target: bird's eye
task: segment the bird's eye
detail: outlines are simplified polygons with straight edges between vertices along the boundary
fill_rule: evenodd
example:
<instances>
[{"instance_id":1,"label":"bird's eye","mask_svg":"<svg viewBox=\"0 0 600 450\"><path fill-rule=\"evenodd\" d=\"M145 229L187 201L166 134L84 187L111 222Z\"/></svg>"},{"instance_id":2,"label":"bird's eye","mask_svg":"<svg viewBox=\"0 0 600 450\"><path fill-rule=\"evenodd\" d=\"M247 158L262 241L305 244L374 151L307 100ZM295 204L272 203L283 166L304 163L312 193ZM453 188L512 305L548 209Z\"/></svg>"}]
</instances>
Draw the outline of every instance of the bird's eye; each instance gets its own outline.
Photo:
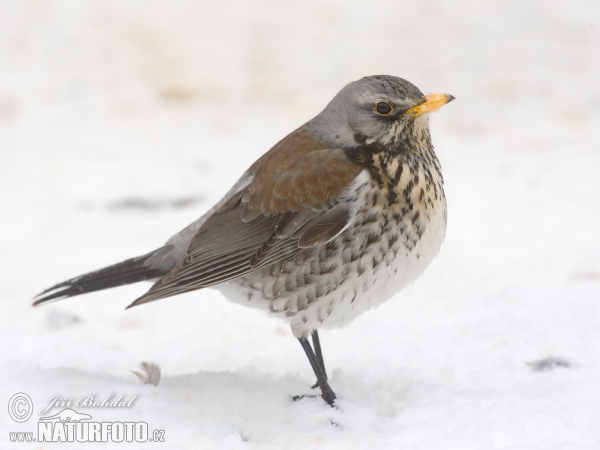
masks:
<instances>
[{"instance_id":1,"label":"bird's eye","mask_svg":"<svg viewBox=\"0 0 600 450\"><path fill-rule=\"evenodd\" d=\"M394 107L389 103L384 101L381 101L376 104L374 109L377 114L385 116L389 115L394 111Z\"/></svg>"}]
</instances>

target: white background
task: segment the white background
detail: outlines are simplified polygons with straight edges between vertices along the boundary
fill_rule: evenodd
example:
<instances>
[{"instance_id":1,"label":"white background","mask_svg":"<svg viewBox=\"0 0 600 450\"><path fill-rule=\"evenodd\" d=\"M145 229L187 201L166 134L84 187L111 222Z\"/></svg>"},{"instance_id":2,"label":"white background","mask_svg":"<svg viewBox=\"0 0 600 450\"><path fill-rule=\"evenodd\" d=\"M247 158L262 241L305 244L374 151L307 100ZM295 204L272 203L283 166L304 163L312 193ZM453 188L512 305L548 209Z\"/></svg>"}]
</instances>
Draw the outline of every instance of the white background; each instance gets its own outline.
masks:
<instances>
[{"instance_id":1,"label":"white background","mask_svg":"<svg viewBox=\"0 0 600 450\"><path fill-rule=\"evenodd\" d=\"M144 421L166 432L166 442L138 447L190 449L364 449L600 449L600 88L600 3L593 1L383 1L368 3L328 0L296 2L254 1L0 1L0 446L4 448L56 448L51 445L9 444L8 431L34 431L39 413L51 396L139 395L134 407L126 410L76 409L100 421ZM449 92L458 99L431 118L434 143L443 166L449 207L449 226L441 254L421 279L390 301L341 330L321 333L327 366L340 405L335 411L316 398L293 403L290 396L309 392L315 376L288 326L253 310L230 304L215 291L205 290L124 311L125 307L150 286L141 284L93 294L34 309L30 298L53 283L154 249L209 208L256 158L289 132L318 113L345 83L372 74L394 74L408 79L425 92ZM22 425L10 420L4 406L15 392L29 393L36 407L32 420ZM159 386L142 386L130 371L146 359L158 362L164 375ZM571 366L537 373L527 363L549 357L565 358Z\"/></svg>"}]
</instances>

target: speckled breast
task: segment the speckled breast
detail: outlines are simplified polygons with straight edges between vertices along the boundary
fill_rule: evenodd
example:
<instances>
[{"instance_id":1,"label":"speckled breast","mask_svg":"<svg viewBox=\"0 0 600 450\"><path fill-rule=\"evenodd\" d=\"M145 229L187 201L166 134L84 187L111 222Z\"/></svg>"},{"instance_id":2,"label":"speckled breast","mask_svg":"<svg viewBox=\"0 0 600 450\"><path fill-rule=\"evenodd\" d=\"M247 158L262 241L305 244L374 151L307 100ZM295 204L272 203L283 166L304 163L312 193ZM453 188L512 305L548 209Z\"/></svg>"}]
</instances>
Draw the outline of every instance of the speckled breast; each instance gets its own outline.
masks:
<instances>
[{"instance_id":1,"label":"speckled breast","mask_svg":"<svg viewBox=\"0 0 600 450\"><path fill-rule=\"evenodd\" d=\"M353 216L350 226L338 236L323 246L304 250L292 258L219 286L229 298L249 306L265 309L289 322L296 337L307 336L314 329L343 326L363 312L379 305L418 277L438 253L445 235L446 223L446 205L441 178L434 179L435 186L417 169L411 171L407 168L395 187L395 195L387 195L380 183L365 170L356 180L347 196L353 205Z\"/></svg>"}]
</instances>

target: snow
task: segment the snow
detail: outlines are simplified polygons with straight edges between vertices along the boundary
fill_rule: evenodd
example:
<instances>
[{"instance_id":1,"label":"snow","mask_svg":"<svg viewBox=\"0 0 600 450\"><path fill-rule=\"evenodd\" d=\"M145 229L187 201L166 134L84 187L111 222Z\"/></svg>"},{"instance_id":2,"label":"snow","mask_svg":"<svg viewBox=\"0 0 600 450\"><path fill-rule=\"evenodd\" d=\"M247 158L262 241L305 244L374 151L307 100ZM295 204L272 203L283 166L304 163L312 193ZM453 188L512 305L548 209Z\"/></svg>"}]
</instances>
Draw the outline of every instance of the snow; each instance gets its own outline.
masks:
<instances>
[{"instance_id":1,"label":"snow","mask_svg":"<svg viewBox=\"0 0 600 450\"><path fill-rule=\"evenodd\" d=\"M146 421L151 429L165 429L164 444L58 444L65 447L214 449L397 448L424 449L600 449L600 155L597 132L600 127L599 3L591 1L381 2L374 4L336 0L227 2L89 0L74 2L0 1L0 271L0 441L0 448L54 448L56 444L10 443L8 431L33 431L50 397L137 396L132 408L73 408L100 421ZM449 92L458 99L431 117L433 137L444 171L449 212L448 234L439 257L416 283L376 310L366 313L345 329L321 333L328 372L340 402L334 410L316 397L292 402L293 395L310 393L315 376L286 324L227 301L211 289L124 311L124 307L149 287L141 283L32 309L30 297L56 282L152 250L212 206L251 163L280 138L319 112L345 83L376 72L403 76L427 92ZM13 422L3 405L18 391L30 395L35 411L28 423ZM155 361L162 369L159 385L142 385L133 373L142 361Z\"/></svg>"}]
</instances>

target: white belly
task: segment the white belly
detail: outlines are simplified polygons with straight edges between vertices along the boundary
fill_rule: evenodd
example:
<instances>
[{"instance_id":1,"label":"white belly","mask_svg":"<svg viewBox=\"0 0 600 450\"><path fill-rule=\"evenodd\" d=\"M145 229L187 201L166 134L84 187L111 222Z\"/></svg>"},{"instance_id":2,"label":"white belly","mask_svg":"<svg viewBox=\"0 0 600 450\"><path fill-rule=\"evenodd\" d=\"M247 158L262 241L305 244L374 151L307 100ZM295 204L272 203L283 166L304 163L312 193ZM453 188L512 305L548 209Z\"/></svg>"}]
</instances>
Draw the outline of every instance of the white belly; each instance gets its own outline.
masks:
<instances>
[{"instance_id":1,"label":"white belly","mask_svg":"<svg viewBox=\"0 0 600 450\"><path fill-rule=\"evenodd\" d=\"M398 221L397 209L382 205L379 220L362 220L359 212L354 224L328 244L319 248L307 249L291 259L217 286L230 300L252 307L265 310L289 322L296 337L308 336L313 329L340 327L349 323L360 314L381 304L419 277L438 253L445 236L446 224L446 204L443 194L440 199L419 211L419 217L415 222L411 218L418 207L410 214L406 214Z\"/></svg>"}]
</instances>

